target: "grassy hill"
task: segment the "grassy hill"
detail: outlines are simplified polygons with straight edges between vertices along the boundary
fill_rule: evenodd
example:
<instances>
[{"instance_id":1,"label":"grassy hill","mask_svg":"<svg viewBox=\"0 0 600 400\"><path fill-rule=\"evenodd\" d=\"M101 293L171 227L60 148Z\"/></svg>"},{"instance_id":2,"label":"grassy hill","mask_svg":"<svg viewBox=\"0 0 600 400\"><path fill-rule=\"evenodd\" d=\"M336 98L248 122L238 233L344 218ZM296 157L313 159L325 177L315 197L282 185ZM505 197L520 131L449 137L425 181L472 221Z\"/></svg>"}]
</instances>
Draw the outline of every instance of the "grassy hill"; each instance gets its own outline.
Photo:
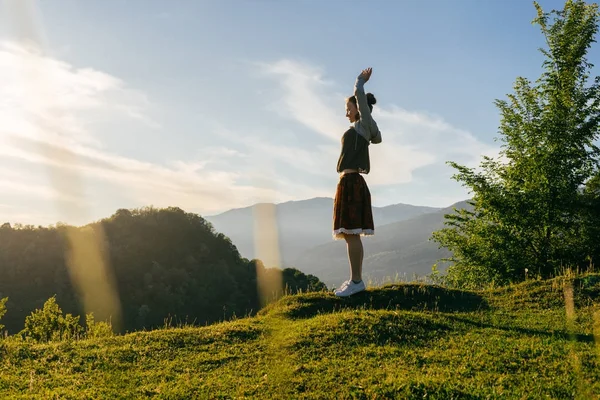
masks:
<instances>
[{"instance_id":1,"label":"grassy hill","mask_svg":"<svg viewBox=\"0 0 600 400\"><path fill-rule=\"evenodd\" d=\"M341 398L372 399L376 398L449 399L597 398L600 394L600 306L596 302L600 293L600 275L588 275L575 279L559 278L548 281L533 281L488 291L470 292L413 284L398 284L372 289L348 299L339 299L328 293L315 293L285 297L262 310L257 316L200 328L188 327L135 333L112 338L45 344L28 344L11 339L0 342L0 398L130 398L149 397L171 399L208 398Z\"/></svg>"}]
</instances>

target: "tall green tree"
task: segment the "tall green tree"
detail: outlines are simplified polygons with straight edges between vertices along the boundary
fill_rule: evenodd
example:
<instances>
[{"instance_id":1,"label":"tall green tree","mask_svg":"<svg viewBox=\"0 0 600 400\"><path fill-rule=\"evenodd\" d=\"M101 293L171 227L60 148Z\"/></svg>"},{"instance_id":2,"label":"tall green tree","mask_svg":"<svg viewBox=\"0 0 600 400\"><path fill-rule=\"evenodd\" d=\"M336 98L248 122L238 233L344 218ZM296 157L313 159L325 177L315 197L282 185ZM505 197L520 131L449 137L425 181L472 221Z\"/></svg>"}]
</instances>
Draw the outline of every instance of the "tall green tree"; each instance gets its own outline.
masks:
<instances>
[{"instance_id":1,"label":"tall green tree","mask_svg":"<svg viewBox=\"0 0 600 400\"><path fill-rule=\"evenodd\" d=\"M453 252L448 278L456 283L478 285L491 280L503 282L524 279L526 271L542 277L549 277L565 266L579 266L598 256L598 236L599 214L597 210L599 193L591 187L597 187L600 150L596 144L600 131L600 77L590 78L592 66L585 57L595 40L599 19L598 4L589 4L580 0L568 0L562 9L546 13L536 2L537 16L532 22L540 27L547 46L540 50L545 57L542 76L534 82L522 77L517 78L513 93L505 100L495 100L501 114L500 132L502 145L498 159L484 157L479 169L465 167L454 162L449 162L458 172L452 177L471 190L473 209L461 210L446 216L446 228L434 233L433 239Z\"/></svg>"}]
</instances>

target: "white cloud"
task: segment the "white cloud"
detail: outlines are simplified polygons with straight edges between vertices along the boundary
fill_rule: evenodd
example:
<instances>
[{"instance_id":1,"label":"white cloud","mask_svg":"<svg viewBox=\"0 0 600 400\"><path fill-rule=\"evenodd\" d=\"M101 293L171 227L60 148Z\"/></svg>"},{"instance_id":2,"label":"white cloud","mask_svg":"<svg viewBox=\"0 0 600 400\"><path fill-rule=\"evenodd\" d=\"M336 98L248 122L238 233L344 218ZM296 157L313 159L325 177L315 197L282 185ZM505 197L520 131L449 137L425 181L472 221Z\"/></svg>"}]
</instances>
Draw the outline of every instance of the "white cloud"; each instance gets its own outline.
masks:
<instances>
[{"instance_id":1,"label":"white cloud","mask_svg":"<svg viewBox=\"0 0 600 400\"><path fill-rule=\"evenodd\" d=\"M77 197L63 194L54 188L41 186L34 186L26 183L0 178L0 192L4 195L11 194L16 192L48 200L58 200L71 202L75 203L83 199Z\"/></svg>"},{"instance_id":2,"label":"white cloud","mask_svg":"<svg viewBox=\"0 0 600 400\"><path fill-rule=\"evenodd\" d=\"M332 85L322 78L322 71L315 67L287 60L282 60L271 64L257 64L265 74L276 77L284 90L281 102L271 105L280 115L294 119L328 138L335 139L340 137L339 132L344 129L344 121L336 117L339 113L330 107L331 101L335 100L342 105L341 110L343 110L343 96L332 96L324 90Z\"/></svg>"},{"instance_id":3,"label":"white cloud","mask_svg":"<svg viewBox=\"0 0 600 400\"><path fill-rule=\"evenodd\" d=\"M103 117L110 118L117 114L144 121L148 125L155 127L159 124L140 114L140 107L147 105L147 99L140 93L130 89L119 79L108 74L88 68L78 69L64 62L45 56L36 46L7 41L0 41L0 71L7 79L0 89L0 139L15 136L44 137L49 141L55 142L59 140L69 143L86 143L97 147L102 142L90 132L86 125L91 121L90 115L96 121Z\"/></svg>"},{"instance_id":4,"label":"white cloud","mask_svg":"<svg viewBox=\"0 0 600 400\"><path fill-rule=\"evenodd\" d=\"M15 208L5 209L0 207L0 225L6 222L13 224L35 225L34 226L40 225L45 226L52 225L62 221L57 221L50 213L29 212L32 210L24 210Z\"/></svg>"},{"instance_id":5,"label":"white cloud","mask_svg":"<svg viewBox=\"0 0 600 400\"><path fill-rule=\"evenodd\" d=\"M131 88L120 78L91 68L78 68L68 63L44 55L38 49L17 43L0 41L0 74L6 78L0 89L0 184L3 192L19 197L19 212L3 207L4 213L35 217L26 207L36 197L52 202L62 211L51 219L80 224L115 212L101 204L106 199L118 206L176 206L203 214L211 214L261 201L285 201L321 196L332 196L337 177L334 170L339 152L339 139L347 126L343 114L343 96L334 91L335 83L326 81L320 69L284 59L274 64L259 64L262 72L279 84L280 98L275 109L279 115L305 125L316 137L301 137L301 142L257 140L253 134L264 127L245 126L242 132L235 126L224 128L220 121L213 121L212 141L199 149L193 159L152 162L116 152L122 149L109 149L96 123L109 120L114 127L124 121L136 123L161 135L167 141L178 132L166 132L147 110L154 106L144 93ZM438 118L385 105L376 109L375 115L383 134L383 143L371 146L372 171L368 178L371 185L389 185L413 182L415 171L422 167L436 165L457 156L470 162L491 149L468 133L455 128ZM86 205L95 212L82 221L83 212L69 214L73 204ZM293 170L300 179L290 178Z\"/></svg>"},{"instance_id":6,"label":"white cloud","mask_svg":"<svg viewBox=\"0 0 600 400\"><path fill-rule=\"evenodd\" d=\"M131 119L149 129L161 129L160 123L151 119L146 111L151 103L144 94L130 88L120 78L89 68L77 68L65 62L45 56L38 48L18 43L5 41L0 43L0 74L5 77L7 84L0 86L0 154L4 161L0 161L0 182L3 192L19 195L23 204L36 197L54 201L63 212L54 219L82 223L82 213L70 214L71 207L67 203L87 204L90 208L94 202L89 193L108 190L125 203L134 205L179 206L191 211L210 213L247 205L251 198L282 198L276 189L263 188L238 182L243 172L219 167L223 162L244 160L247 155L219 144L204 147L198 154L198 159L166 161L164 165L116 154L105 148L101 132L95 130L94 124L102 119L116 122ZM42 166L31 171L26 166L16 171L6 167L10 164ZM115 210L103 210L97 217L105 216Z\"/></svg>"},{"instance_id":7,"label":"white cloud","mask_svg":"<svg viewBox=\"0 0 600 400\"><path fill-rule=\"evenodd\" d=\"M438 165L439 171L447 170L446 161L451 160L474 166L478 164L482 154L497 155L498 149L481 142L470 133L452 126L439 117L411 111L392 105L377 105L374 110L374 116L382 132L383 143L370 146L371 164L370 185L390 185L414 182L414 172L423 167ZM334 86L323 78L323 72L314 66L290 60L283 60L270 64L259 64L263 72L277 81L281 90L281 106L276 110L280 114L293 119L329 139L336 150L329 146L318 148L308 156L301 155L310 159L322 160L337 157L339 153L339 139L348 126L344 122L343 107L343 96L332 94ZM286 152L278 151L267 152L276 156Z\"/></svg>"}]
</instances>

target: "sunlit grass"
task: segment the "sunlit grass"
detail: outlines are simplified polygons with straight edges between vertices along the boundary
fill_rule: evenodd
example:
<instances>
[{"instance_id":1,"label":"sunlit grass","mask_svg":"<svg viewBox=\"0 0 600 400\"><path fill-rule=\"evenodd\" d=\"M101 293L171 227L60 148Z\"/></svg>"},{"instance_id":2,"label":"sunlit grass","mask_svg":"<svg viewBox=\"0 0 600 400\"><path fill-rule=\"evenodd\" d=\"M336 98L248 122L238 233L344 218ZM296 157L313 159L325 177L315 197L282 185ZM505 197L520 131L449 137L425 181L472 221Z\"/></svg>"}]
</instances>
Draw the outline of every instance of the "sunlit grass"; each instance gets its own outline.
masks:
<instances>
[{"instance_id":1,"label":"sunlit grass","mask_svg":"<svg viewBox=\"0 0 600 400\"><path fill-rule=\"evenodd\" d=\"M343 300L328 293L310 293L284 297L261 311L257 317L239 319L202 328L185 327L130 334L119 337L39 345L6 339L0 346L0 397L22 396L29 398L131 398L152 396L158 398L404 398L412 399L545 398L594 398L600 395L600 361L596 339L600 331L598 299L600 292L600 274L580 277L528 282L480 292L459 291L415 283L393 283ZM565 311L565 292L572 301L572 315Z\"/></svg>"}]
</instances>

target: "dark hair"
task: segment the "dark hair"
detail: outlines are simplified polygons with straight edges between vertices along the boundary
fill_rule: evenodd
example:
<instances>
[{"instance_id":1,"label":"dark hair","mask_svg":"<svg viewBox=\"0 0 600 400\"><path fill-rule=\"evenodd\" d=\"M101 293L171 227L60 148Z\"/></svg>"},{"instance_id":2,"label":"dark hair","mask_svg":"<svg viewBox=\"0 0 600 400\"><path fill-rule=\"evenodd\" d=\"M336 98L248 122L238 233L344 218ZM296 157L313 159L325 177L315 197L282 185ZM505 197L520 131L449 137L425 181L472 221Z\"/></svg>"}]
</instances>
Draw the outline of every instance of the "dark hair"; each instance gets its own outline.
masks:
<instances>
[{"instance_id":1,"label":"dark hair","mask_svg":"<svg viewBox=\"0 0 600 400\"><path fill-rule=\"evenodd\" d=\"M368 105L371 112L373 109L373 105L375 105L377 100L376 100L375 96L371 93L367 93L366 96ZM357 103L356 96L352 96L348 98L348 101L352 102L353 104L357 105Z\"/></svg>"}]
</instances>

